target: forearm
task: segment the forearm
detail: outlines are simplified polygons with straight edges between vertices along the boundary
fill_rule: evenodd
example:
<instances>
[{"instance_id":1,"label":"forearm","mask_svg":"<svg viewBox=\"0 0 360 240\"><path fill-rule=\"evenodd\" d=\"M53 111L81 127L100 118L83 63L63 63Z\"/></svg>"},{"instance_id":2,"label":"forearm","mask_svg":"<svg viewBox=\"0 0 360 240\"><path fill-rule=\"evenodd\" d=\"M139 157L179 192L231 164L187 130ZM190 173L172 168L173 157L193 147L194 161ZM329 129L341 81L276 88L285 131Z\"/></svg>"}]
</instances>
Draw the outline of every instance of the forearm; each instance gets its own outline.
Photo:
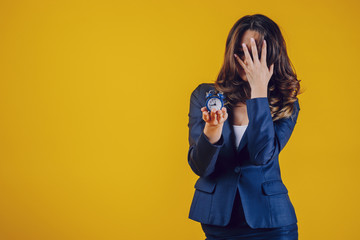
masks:
<instances>
[{"instance_id":1,"label":"forearm","mask_svg":"<svg viewBox=\"0 0 360 240\"><path fill-rule=\"evenodd\" d=\"M250 157L252 162L257 165L265 164L269 161L282 150L288 141L292 133L295 126L300 108L298 101L295 104L296 108L291 117L282 119L275 122L272 121L271 111L270 110L267 97L259 97L247 100L247 111L249 119L248 132L248 144Z\"/></svg>"},{"instance_id":2,"label":"forearm","mask_svg":"<svg viewBox=\"0 0 360 240\"><path fill-rule=\"evenodd\" d=\"M214 171L217 158L221 148L224 144L224 139L221 134L219 141L214 144L210 143L208 138L203 131L201 133L195 144L191 145L188 154L188 161L191 167L196 174L202 177L205 177L209 175Z\"/></svg>"},{"instance_id":3,"label":"forearm","mask_svg":"<svg viewBox=\"0 0 360 240\"><path fill-rule=\"evenodd\" d=\"M246 101L248 107L247 111L249 119L248 132L248 145L249 149L250 159L254 164L259 165L267 162L267 158L272 155L273 149L274 139L275 133L272 119L267 97L256 97Z\"/></svg>"}]
</instances>

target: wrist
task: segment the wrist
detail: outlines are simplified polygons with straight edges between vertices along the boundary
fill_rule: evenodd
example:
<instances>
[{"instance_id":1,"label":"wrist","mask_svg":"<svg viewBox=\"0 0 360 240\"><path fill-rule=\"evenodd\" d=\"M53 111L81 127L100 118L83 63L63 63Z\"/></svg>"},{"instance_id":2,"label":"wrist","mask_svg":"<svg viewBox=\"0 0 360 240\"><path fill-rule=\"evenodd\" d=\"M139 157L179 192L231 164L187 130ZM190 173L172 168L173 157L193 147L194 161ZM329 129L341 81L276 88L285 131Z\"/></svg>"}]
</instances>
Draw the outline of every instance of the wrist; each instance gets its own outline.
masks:
<instances>
[{"instance_id":1,"label":"wrist","mask_svg":"<svg viewBox=\"0 0 360 240\"><path fill-rule=\"evenodd\" d=\"M205 135L209 140L209 142L212 144L216 144L214 143L218 142L221 137L222 132L222 128L223 124L218 125L214 126L210 126L207 122L203 131Z\"/></svg>"},{"instance_id":2,"label":"wrist","mask_svg":"<svg viewBox=\"0 0 360 240\"><path fill-rule=\"evenodd\" d=\"M251 87L251 98L268 97L268 93L267 86L258 86L254 87Z\"/></svg>"},{"instance_id":3,"label":"wrist","mask_svg":"<svg viewBox=\"0 0 360 240\"><path fill-rule=\"evenodd\" d=\"M210 124L206 122L205 125L204 131L206 129L207 131L212 132L217 132L222 130L223 124L222 122L222 124L214 125L210 125Z\"/></svg>"}]
</instances>

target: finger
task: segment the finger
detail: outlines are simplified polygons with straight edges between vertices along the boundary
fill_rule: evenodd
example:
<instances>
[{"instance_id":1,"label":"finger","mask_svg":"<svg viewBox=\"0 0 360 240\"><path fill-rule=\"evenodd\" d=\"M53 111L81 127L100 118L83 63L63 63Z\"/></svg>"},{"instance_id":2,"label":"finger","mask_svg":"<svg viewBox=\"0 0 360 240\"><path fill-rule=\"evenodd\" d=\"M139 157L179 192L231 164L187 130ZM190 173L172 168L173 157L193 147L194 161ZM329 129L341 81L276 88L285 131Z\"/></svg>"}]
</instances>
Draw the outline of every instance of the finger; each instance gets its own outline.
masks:
<instances>
[{"instance_id":1,"label":"finger","mask_svg":"<svg viewBox=\"0 0 360 240\"><path fill-rule=\"evenodd\" d=\"M214 123L215 123L216 117L216 110L213 108L211 112L211 119L210 120Z\"/></svg>"},{"instance_id":2,"label":"finger","mask_svg":"<svg viewBox=\"0 0 360 240\"><path fill-rule=\"evenodd\" d=\"M220 123L223 117L223 112L220 110L218 110L217 113L217 121Z\"/></svg>"},{"instance_id":3,"label":"finger","mask_svg":"<svg viewBox=\"0 0 360 240\"><path fill-rule=\"evenodd\" d=\"M222 123L226 121L228 117L228 116L227 112L222 118L220 123Z\"/></svg>"},{"instance_id":4,"label":"finger","mask_svg":"<svg viewBox=\"0 0 360 240\"><path fill-rule=\"evenodd\" d=\"M206 122L210 121L209 120L209 113L206 111L204 111L202 117L203 115L203 120Z\"/></svg>"},{"instance_id":5,"label":"finger","mask_svg":"<svg viewBox=\"0 0 360 240\"><path fill-rule=\"evenodd\" d=\"M206 121L206 117L205 112L202 112L202 118L205 122Z\"/></svg>"},{"instance_id":6,"label":"finger","mask_svg":"<svg viewBox=\"0 0 360 240\"><path fill-rule=\"evenodd\" d=\"M203 116L206 116L203 114L207 114L208 112L206 107L202 107L201 110L201 111L203 115ZM205 120L205 119L204 118L204 120Z\"/></svg>"},{"instance_id":7,"label":"finger","mask_svg":"<svg viewBox=\"0 0 360 240\"><path fill-rule=\"evenodd\" d=\"M263 44L261 56L261 63L265 66L267 66L266 60L267 56L267 47L265 39L264 38Z\"/></svg>"},{"instance_id":8,"label":"finger","mask_svg":"<svg viewBox=\"0 0 360 240\"><path fill-rule=\"evenodd\" d=\"M208 112L207 107L203 107L202 109L201 107L201 111L202 113L206 112L207 113Z\"/></svg>"},{"instance_id":9,"label":"finger","mask_svg":"<svg viewBox=\"0 0 360 240\"><path fill-rule=\"evenodd\" d=\"M274 63L270 66L270 74L273 75Z\"/></svg>"},{"instance_id":10,"label":"finger","mask_svg":"<svg viewBox=\"0 0 360 240\"><path fill-rule=\"evenodd\" d=\"M228 118L228 114L227 112L224 116L223 120L224 119L225 122Z\"/></svg>"},{"instance_id":11,"label":"finger","mask_svg":"<svg viewBox=\"0 0 360 240\"><path fill-rule=\"evenodd\" d=\"M240 58L237 54L234 54L234 55L236 59L244 70L247 71L248 70L245 64Z\"/></svg>"},{"instance_id":12,"label":"finger","mask_svg":"<svg viewBox=\"0 0 360 240\"><path fill-rule=\"evenodd\" d=\"M258 58L258 53L256 44L254 38L251 38L251 45L253 60L254 58L254 63L258 63L260 62Z\"/></svg>"},{"instance_id":13,"label":"finger","mask_svg":"<svg viewBox=\"0 0 360 240\"><path fill-rule=\"evenodd\" d=\"M224 107L221 109L222 113L223 118L227 113L227 109Z\"/></svg>"},{"instance_id":14,"label":"finger","mask_svg":"<svg viewBox=\"0 0 360 240\"><path fill-rule=\"evenodd\" d=\"M245 59L248 64L248 66L252 67L253 65L253 63L249 52L247 47L245 43L242 44L242 45L244 53L245 53Z\"/></svg>"},{"instance_id":15,"label":"finger","mask_svg":"<svg viewBox=\"0 0 360 240\"><path fill-rule=\"evenodd\" d=\"M220 123L223 118L225 113L224 112L224 106L223 108L218 110L217 112L219 117L218 120Z\"/></svg>"},{"instance_id":16,"label":"finger","mask_svg":"<svg viewBox=\"0 0 360 240\"><path fill-rule=\"evenodd\" d=\"M227 111L225 107L222 108L223 116L221 120L221 123L225 122L227 119L228 115Z\"/></svg>"}]
</instances>

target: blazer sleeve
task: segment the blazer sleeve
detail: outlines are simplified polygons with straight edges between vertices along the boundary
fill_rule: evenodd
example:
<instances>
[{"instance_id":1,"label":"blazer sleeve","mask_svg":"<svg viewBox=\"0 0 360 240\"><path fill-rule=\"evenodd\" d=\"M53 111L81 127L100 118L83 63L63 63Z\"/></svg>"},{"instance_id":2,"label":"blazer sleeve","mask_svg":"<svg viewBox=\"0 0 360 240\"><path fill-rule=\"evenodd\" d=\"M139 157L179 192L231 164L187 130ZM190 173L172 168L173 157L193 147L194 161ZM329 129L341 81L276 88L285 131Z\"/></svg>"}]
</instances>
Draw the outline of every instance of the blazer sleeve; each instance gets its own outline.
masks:
<instances>
[{"instance_id":1,"label":"blazer sleeve","mask_svg":"<svg viewBox=\"0 0 360 240\"><path fill-rule=\"evenodd\" d=\"M249 120L248 129L248 148L250 156L250 161L255 165L265 165L281 152L287 143L295 127L300 109L298 99L294 102L295 108L292 115L287 118L283 118L273 122L267 97L260 97L246 100L247 110Z\"/></svg>"},{"instance_id":2,"label":"blazer sleeve","mask_svg":"<svg viewBox=\"0 0 360 240\"><path fill-rule=\"evenodd\" d=\"M213 144L210 143L208 137L204 134L203 130L205 126L205 122L202 118L201 108L206 105L202 106L200 99L205 96L200 95L202 91L201 90L202 83L192 92L190 100L190 108L188 116L189 118L188 126L189 130L189 148L187 157L188 159L188 163L195 174L201 177L205 177L209 175L214 172L217 159L221 148L224 144L224 138L222 133L219 141Z\"/></svg>"}]
</instances>

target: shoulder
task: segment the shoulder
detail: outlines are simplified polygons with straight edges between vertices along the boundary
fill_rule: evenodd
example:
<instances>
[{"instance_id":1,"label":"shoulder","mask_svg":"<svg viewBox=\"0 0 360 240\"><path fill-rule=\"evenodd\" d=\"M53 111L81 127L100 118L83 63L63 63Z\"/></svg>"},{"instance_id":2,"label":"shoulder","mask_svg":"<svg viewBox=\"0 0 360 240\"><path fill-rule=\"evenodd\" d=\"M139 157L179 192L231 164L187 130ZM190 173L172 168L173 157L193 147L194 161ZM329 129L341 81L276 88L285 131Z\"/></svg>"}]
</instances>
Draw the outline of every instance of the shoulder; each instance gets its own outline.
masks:
<instances>
[{"instance_id":1,"label":"shoulder","mask_svg":"<svg viewBox=\"0 0 360 240\"><path fill-rule=\"evenodd\" d=\"M299 112L300 108L299 98L297 97L295 102L294 103L295 108L296 107Z\"/></svg>"},{"instance_id":2,"label":"shoulder","mask_svg":"<svg viewBox=\"0 0 360 240\"><path fill-rule=\"evenodd\" d=\"M207 91L212 90L216 89L215 88L215 87L214 83L201 83L193 90L192 95L193 96L198 97L202 95L204 95L205 96Z\"/></svg>"},{"instance_id":3,"label":"shoulder","mask_svg":"<svg viewBox=\"0 0 360 240\"><path fill-rule=\"evenodd\" d=\"M202 106L205 106L206 102L206 93L211 90L214 90L215 88L215 87L214 83L200 83L193 91L191 95L191 102L193 102L195 101Z\"/></svg>"}]
</instances>

